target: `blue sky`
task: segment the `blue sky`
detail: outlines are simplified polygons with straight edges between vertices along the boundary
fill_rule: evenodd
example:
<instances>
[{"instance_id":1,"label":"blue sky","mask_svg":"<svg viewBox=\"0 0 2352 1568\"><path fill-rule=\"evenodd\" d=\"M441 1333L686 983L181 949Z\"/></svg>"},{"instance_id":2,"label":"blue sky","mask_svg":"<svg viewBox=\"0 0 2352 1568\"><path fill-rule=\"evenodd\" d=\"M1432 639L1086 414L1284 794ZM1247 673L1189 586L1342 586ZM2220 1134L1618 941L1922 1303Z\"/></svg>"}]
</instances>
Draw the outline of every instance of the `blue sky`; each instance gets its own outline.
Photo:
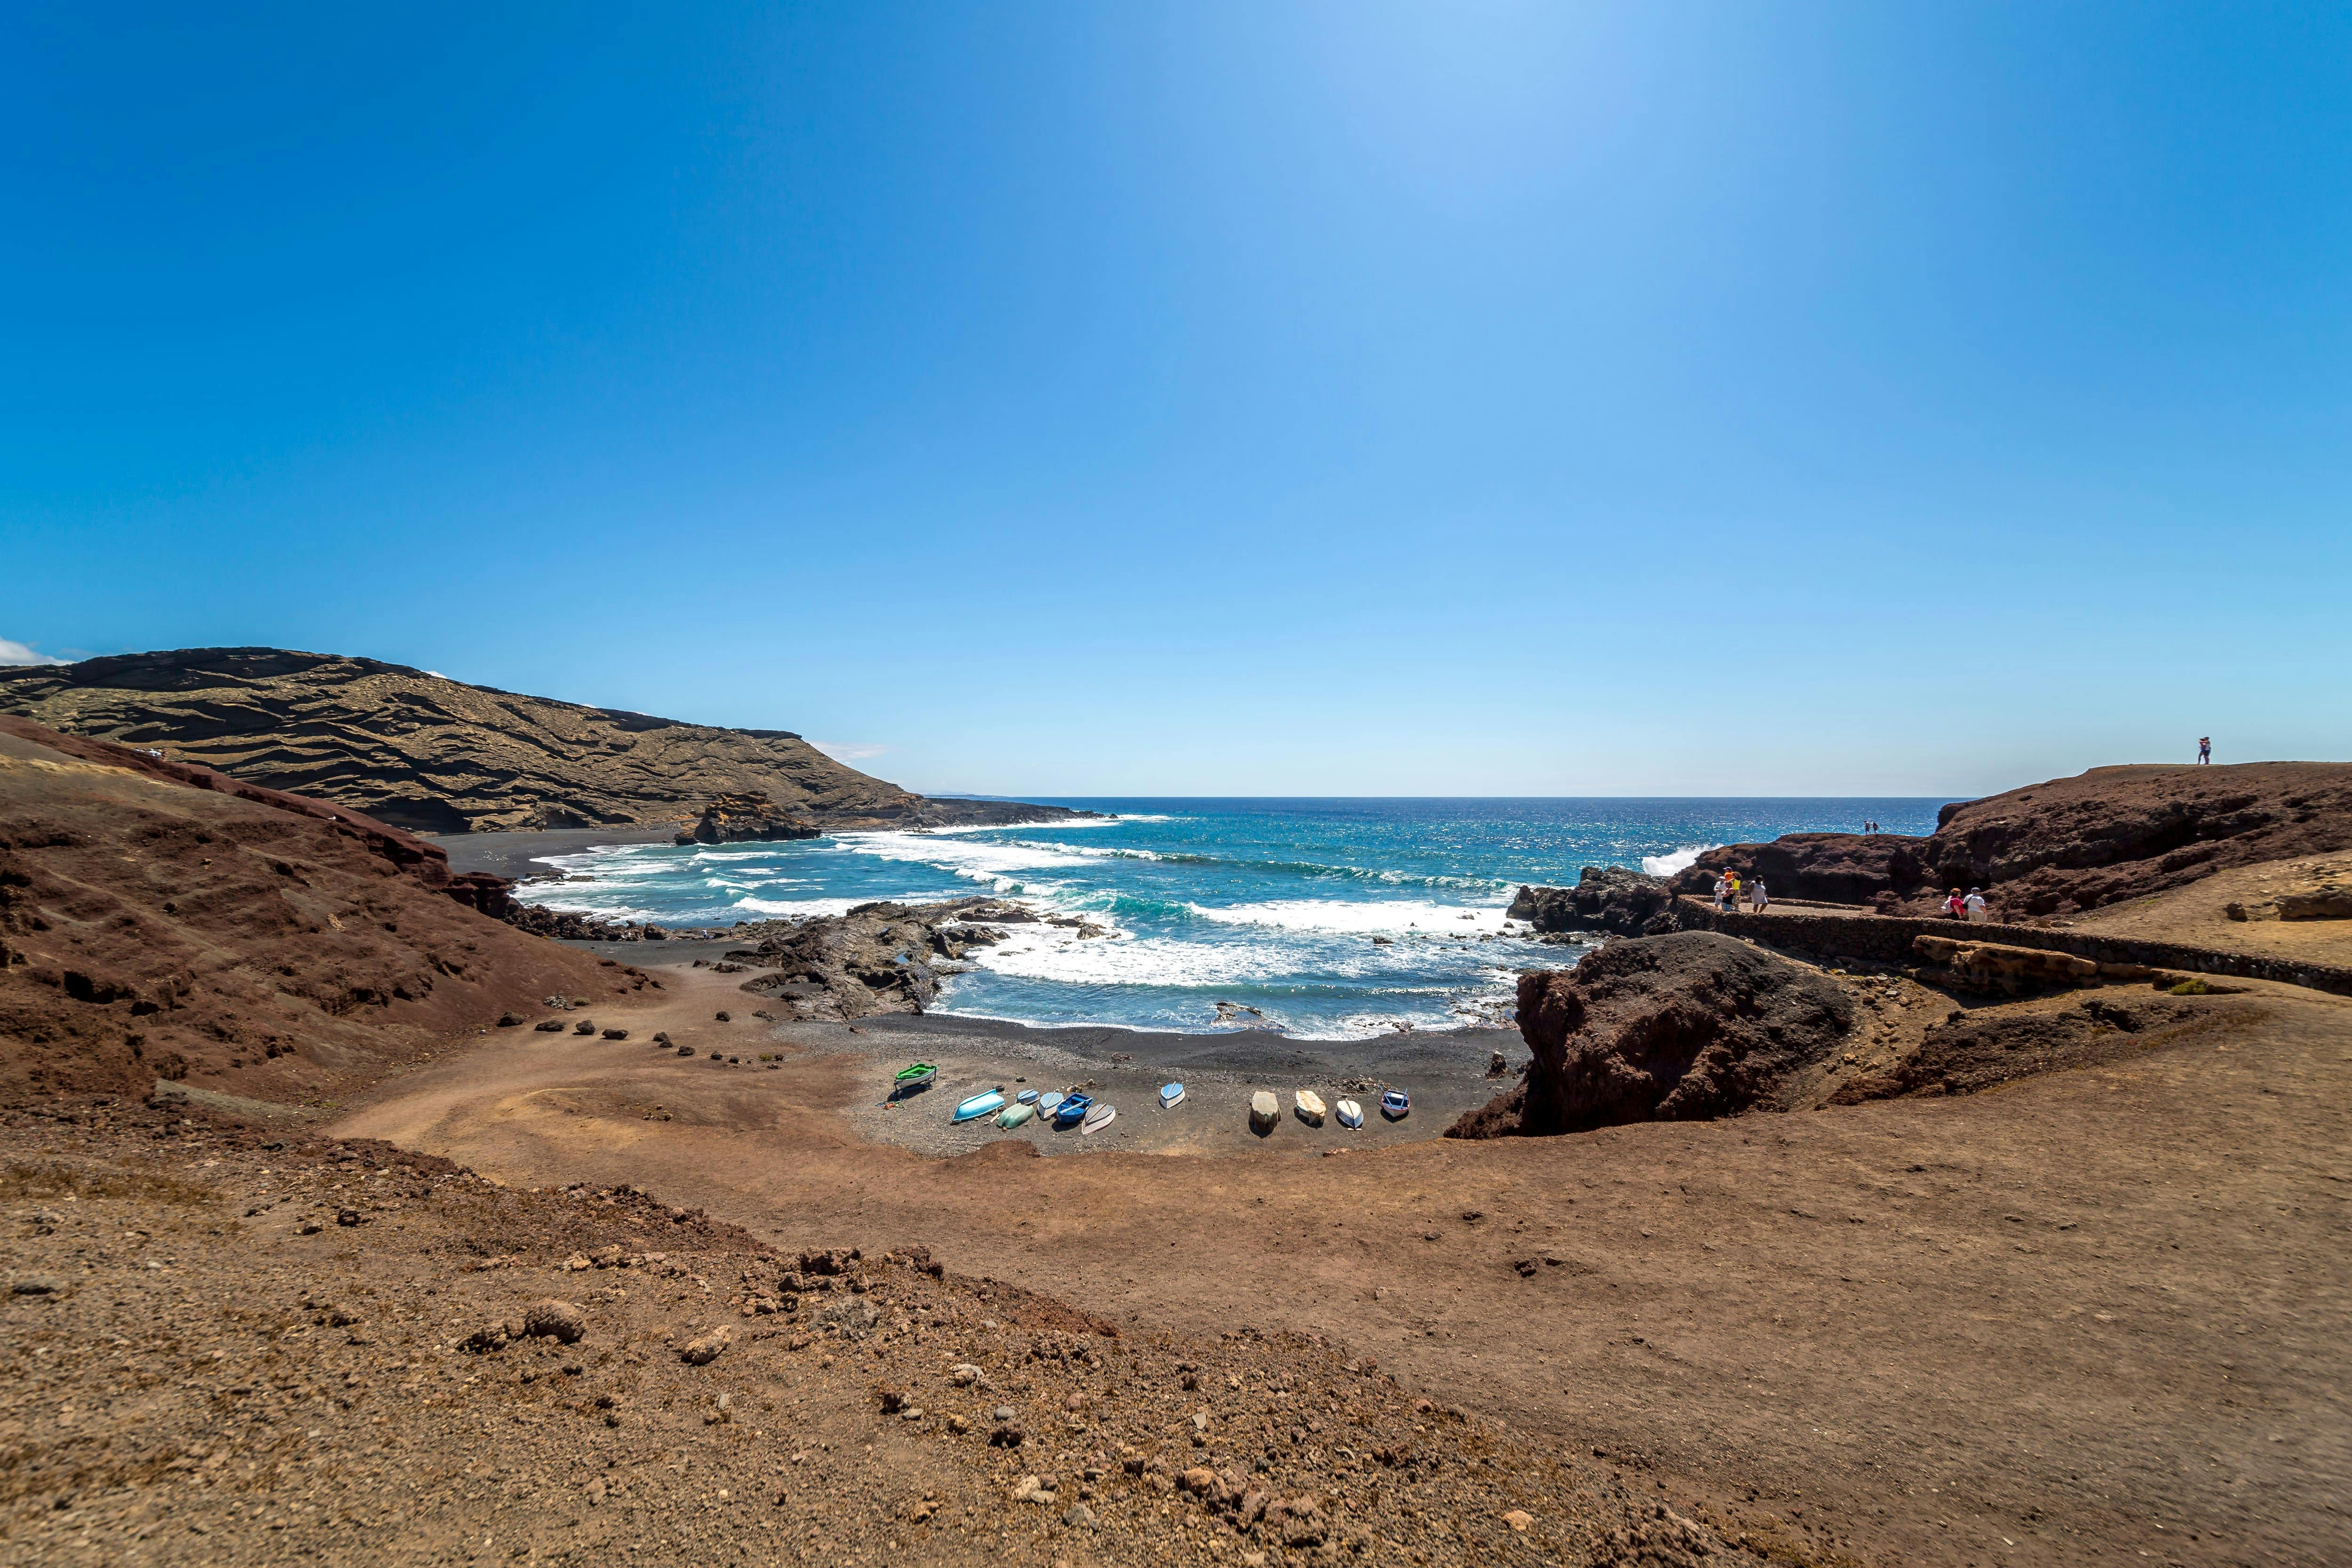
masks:
<instances>
[{"instance_id":1,"label":"blue sky","mask_svg":"<svg viewBox=\"0 0 2352 1568\"><path fill-rule=\"evenodd\" d=\"M233 643L363 653L490 685L703 721L803 730L913 788L1021 793L1976 793L2109 761L2184 758L2206 732L2224 760L2352 752L2352 12L2318 5L1284 5L1184 4L433 8L16 6L0 20L0 638L48 656Z\"/></svg>"}]
</instances>

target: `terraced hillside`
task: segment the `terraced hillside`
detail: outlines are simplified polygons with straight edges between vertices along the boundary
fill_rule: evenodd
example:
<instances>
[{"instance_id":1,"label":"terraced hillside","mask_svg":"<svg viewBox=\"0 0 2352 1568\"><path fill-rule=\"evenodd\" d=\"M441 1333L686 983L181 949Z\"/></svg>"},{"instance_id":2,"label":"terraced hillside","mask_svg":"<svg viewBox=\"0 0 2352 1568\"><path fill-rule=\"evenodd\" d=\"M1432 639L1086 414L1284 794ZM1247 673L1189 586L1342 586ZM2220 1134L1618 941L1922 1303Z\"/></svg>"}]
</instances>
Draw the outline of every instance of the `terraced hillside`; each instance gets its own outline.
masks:
<instances>
[{"instance_id":1,"label":"terraced hillside","mask_svg":"<svg viewBox=\"0 0 2352 1568\"><path fill-rule=\"evenodd\" d=\"M0 669L0 708L68 733L157 749L257 784L341 803L410 831L445 832L690 821L713 796L764 792L778 808L831 828L925 825L985 820L1038 820L1067 814L1055 809L928 800L837 763L790 731L721 728L499 691L375 660L258 648L178 650L92 659L70 665Z\"/></svg>"}]
</instances>

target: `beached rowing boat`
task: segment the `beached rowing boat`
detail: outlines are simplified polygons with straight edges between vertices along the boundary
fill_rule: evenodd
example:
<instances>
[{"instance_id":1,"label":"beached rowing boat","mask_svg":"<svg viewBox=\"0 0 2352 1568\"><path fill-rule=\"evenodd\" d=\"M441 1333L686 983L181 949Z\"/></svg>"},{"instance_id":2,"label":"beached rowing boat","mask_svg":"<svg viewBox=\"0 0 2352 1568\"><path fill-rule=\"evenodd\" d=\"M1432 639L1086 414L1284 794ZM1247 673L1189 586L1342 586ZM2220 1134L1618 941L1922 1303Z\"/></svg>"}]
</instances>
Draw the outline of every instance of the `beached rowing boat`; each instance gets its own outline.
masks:
<instances>
[{"instance_id":1,"label":"beached rowing boat","mask_svg":"<svg viewBox=\"0 0 2352 1568\"><path fill-rule=\"evenodd\" d=\"M1181 1082L1171 1082L1162 1086L1159 1092L1160 1103L1163 1110L1170 1109L1183 1102L1186 1096L1185 1086Z\"/></svg>"},{"instance_id":2,"label":"beached rowing boat","mask_svg":"<svg viewBox=\"0 0 2352 1568\"><path fill-rule=\"evenodd\" d=\"M1341 1099L1336 1103L1334 1109L1337 1119L1344 1128L1360 1128L1363 1124L1363 1112L1359 1103L1350 1099Z\"/></svg>"},{"instance_id":3,"label":"beached rowing boat","mask_svg":"<svg viewBox=\"0 0 2352 1568\"><path fill-rule=\"evenodd\" d=\"M1003 1107L1005 1103L1003 1095L1000 1092L991 1091L971 1096L958 1104L951 1117L951 1124L961 1124L992 1114Z\"/></svg>"},{"instance_id":4,"label":"beached rowing boat","mask_svg":"<svg viewBox=\"0 0 2352 1568\"><path fill-rule=\"evenodd\" d=\"M1279 1115L1278 1101L1271 1092L1258 1091L1253 1094L1251 1103L1251 1119L1254 1125L1269 1129L1277 1123Z\"/></svg>"},{"instance_id":5,"label":"beached rowing boat","mask_svg":"<svg viewBox=\"0 0 2352 1568\"><path fill-rule=\"evenodd\" d=\"M1007 1107L996 1116L996 1124L1001 1128L1009 1129L1015 1128L1028 1122L1035 1113L1034 1106L1026 1103L1016 1103Z\"/></svg>"},{"instance_id":6,"label":"beached rowing boat","mask_svg":"<svg viewBox=\"0 0 2352 1568\"><path fill-rule=\"evenodd\" d=\"M1108 1125L1116 1115L1116 1108L1107 1103L1092 1105L1085 1113L1081 1126L1082 1134L1091 1134Z\"/></svg>"},{"instance_id":7,"label":"beached rowing boat","mask_svg":"<svg viewBox=\"0 0 2352 1568\"><path fill-rule=\"evenodd\" d=\"M1294 1105L1300 1119L1311 1125L1321 1125L1326 1113L1326 1107L1318 1095L1312 1091L1301 1089L1294 1092Z\"/></svg>"}]
</instances>

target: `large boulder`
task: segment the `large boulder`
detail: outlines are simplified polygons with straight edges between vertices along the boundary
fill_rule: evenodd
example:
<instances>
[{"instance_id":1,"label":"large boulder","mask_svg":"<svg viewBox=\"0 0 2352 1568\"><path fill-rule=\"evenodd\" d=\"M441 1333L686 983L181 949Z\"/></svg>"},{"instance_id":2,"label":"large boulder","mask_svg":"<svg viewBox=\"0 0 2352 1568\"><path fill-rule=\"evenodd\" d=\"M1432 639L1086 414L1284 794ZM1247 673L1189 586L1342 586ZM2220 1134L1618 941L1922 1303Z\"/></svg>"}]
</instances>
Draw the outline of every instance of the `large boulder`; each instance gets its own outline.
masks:
<instances>
[{"instance_id":1,"label":"large boulder","mask_svg":"<svg viewBox=\"0 0 2352 1568\"><path fill-rule=\"evenodd\" d=\"M1454 1137L1553 1134L1639 1121L1706 1119L1796 1103L1797 1079L1840 1051L1854 1021L1852 1001L1832 981L1765 951L1716 933L1692 931L1612 942L1570 969L1529 971L1519 977L1517 1019L1532 1058L1522 1083L1447 1130Z\"/></svg>"},{"instance_id":2,"label":"large boulder","mask_svg":"<svg viewBox=\"0 0 2352 1568\"><path fill-rule=\"evenodd\" d=\"M1601 931L1622 936L1654 936L1682 928L1672 885L1667 880L1617 867L1585 866L1574 889L1522 885L1507 913L1512 918L1528 920L1538 932Z\"/></svg>"}]
</instances>

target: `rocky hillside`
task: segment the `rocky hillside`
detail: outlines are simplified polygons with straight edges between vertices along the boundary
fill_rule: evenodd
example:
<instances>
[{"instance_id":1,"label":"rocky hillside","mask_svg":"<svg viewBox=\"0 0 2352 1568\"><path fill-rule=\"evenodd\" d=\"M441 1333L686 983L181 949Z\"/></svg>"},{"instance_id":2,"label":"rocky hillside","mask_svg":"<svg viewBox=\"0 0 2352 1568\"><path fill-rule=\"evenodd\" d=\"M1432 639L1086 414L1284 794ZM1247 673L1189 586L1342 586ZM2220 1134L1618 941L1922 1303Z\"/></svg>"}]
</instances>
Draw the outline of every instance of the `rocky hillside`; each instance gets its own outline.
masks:
<instances>
[{"instance_id":1,"label":"rocky hillside","mask_svg":"<svg viewBox=\"0 0 2352 1568\"><path fill-rule=\"evenodd\" d=\"M2352 848L2352 764L2276 762L2219 767L2115 766L1943 808L1933 836L1795 833L1766 844L1738 844L1710 852L1676 880L1681 891L1703 894L1720 869L1736 868L1745 879L1761 875L1775 896L1872 904L1888 911L1924 912L1949 887L1983 887L1997 918L2016 919L2069 914L2178 887L2227 868Z\"/></svg>"},{"instance_id":2,"label":"rocky hillside","mask_svg":"<svg viewBox=\"0 0 2352 1568\"><path fill-rule=\"evenodd\" d=\"M22 715L58 730L165 752L255 783L352 807L406 830L433 832L692 822L719 796L763 794L778 811L832 829L1050 820L1073 814L1056 808L923 798L837 763L790 731L719 728L502 692L375 660L258 648L184 650L93 659L69 665L0 669L0 712Z\"/></svg>"},{"instance_id":3,"label":"rocky hillside","mask_svg":"<svg viewBox=\"0 0 2352 1568\"><path fill-rule=\"evenodd\" d=\"M295 1103L363 1081L453 1033L489 1027L551 995L608 999L651 983L637 973L513 929L470 906L479 889L449 874L439 851L388 826L211 775L0 716L0 1101L89 1090L143 1095L158 1077L249 1097Z\"/></svg>"}]
</instances>

